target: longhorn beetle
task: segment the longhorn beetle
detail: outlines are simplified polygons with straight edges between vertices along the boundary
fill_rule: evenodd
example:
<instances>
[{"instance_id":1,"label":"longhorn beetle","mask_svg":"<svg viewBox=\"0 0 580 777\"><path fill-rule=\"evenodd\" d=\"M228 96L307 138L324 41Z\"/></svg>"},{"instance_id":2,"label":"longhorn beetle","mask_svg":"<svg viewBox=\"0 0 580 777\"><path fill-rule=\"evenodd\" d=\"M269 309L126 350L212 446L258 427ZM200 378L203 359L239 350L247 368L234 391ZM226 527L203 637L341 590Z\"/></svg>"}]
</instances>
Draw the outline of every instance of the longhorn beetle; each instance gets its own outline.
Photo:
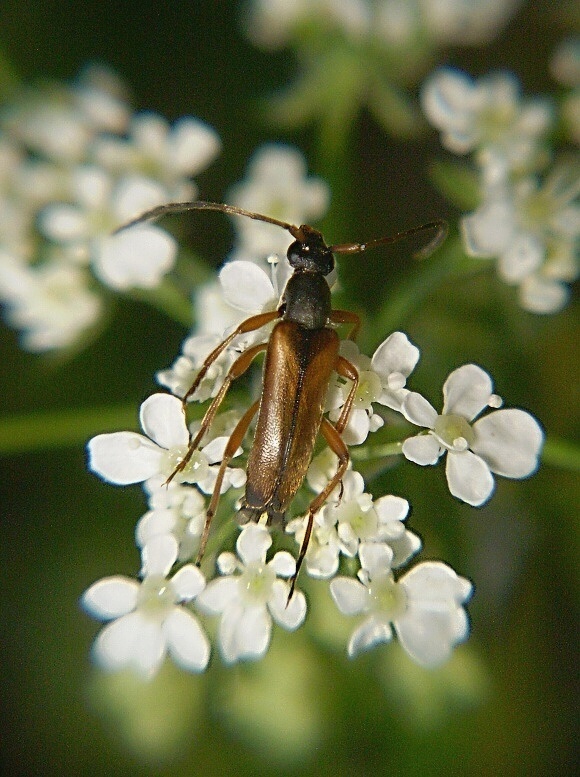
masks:
<instances>
[{"instance_id":1,"label":"longhorn beetle","mask_svg":"<svg viewBox=\"0 0 580 777\"><path fill-rule=\"evenodd\" d=\"M349 338L354 340L360 327L360 317L351 311L332 309L330 289L325 278L334 268L334 254L356 254L379 245L388 244L425 230L437 229L436 237L417 254L424 257L439 246L446 234L446 223L438 220L396 234L366 242L327 246L320 232L307 225L297 226L234 206L204 201L166 204L148 211L126 225L122 229L172 213L195 210L207 210L242 216L276 225L288 231L294 239L286 254L293 271L286 284L277 310L252 316L238 325L205 359L193 383L183 398L184 411L188 400L195 392L212 364L237 336L257 330L278 319L267 342L246 348L231 366L219 390L206 411L197 434L190 440L187 452L168 479L167 484L185 468L208 430L232 382L243 374L260 352L266 351L261 396L246 411L233 430L226 445L208 508L197 559L199 564L204 552L212 520L217 508L226 467L238 449L256 412L258 416L253 444L248 459L245 493L236 517L240 526L267 516L266 524L284 527L286 512L306 476L319 431L338 458L337 472L309 505L307 526L298 557L288 599L292 596L299 571L308 547L315 515L341 480L349 464L349 451L341 435L348 421L355 397L359 378L356 367L339 354L340 339L333 325L351 324ZM353 382L337 422L333 424L322 415L332 371Z\"/></svg>"}]
</instances>

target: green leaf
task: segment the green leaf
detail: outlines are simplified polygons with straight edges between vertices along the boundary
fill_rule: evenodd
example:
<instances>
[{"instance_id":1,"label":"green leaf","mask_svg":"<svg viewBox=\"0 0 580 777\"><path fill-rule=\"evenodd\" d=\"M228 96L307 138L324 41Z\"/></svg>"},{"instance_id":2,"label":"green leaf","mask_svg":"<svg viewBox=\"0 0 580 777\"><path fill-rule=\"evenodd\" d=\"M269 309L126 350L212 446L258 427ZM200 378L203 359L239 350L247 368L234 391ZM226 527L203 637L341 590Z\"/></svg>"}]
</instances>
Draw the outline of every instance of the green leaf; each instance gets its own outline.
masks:
<instances>
[{"instance_id":1,"label":"green leaf","mask_svg":"<svg viewBox=\"0 0 580 777\"><path fill-rule=\"evenodd\" d=\"M462 211L473 211L480 203L480 192L479 179L476 171L464 162L438 160L431 164L429 170L429 177L439 191Z\"/></svg>"}]
</instances>

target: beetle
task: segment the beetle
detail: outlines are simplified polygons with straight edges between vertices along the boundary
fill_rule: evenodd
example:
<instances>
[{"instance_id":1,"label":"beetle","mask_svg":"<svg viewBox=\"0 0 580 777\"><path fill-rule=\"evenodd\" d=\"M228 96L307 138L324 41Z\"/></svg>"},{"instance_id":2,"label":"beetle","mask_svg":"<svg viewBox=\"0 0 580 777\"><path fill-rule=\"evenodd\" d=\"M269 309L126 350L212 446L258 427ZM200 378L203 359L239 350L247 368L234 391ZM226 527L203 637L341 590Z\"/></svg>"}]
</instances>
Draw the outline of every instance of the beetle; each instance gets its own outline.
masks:
<instances>
[{"instance_id":1,"label":"beetle","mask_svg":"<svg viewBox=\"0 0 580 777\"><path fill-rule=\"evenodd\" d=\"M209 428L232 382L244 373L258 354L265 351L261 396L244 413L228 439L207 510L196 563L200 563L205 550L212 519L216 512L226 468L240 446L256 413L258 417L252 446L247 461L245 494L235 517L240 525L259 521L266 515L266 525L284 528L287 510L305 478L319 432L339 460L335 474L308 506L308 521L291 582L288 601L292 595L300 568L308 548L315 515L341 480L349 464L349 451L341 435L347 423L354 403L359 377L355 366L339 354L340 338L334 326L344 324L351 326L348 338L354 340L362 323L356 313L332 308L330 289L325 277L335 268L334 254L356 254L377 246L391 243L425 230L437 230L435 237L417 255L424 256L434 251L446 237L446 223L439 220L364 243L351 243L327 246L320 232L308 225L298 226L235 206L205 201L162 204L124 225L122 229L172 213L196 210L217 211L274 224L288 231L294 239L286 253L293 272L286 284L277 309L249 317L238 325L205 359L193 383L182 399L184 411L188 400L195 392L212 364L239 335L255 331L277 320L267 341L247 348L231 366L223 382L204 415L199 430L190 440L187 452L166 481L168 483L184 470ZM338 420L333 424L323 414L326 395L333 371L352 383Z\"/></svg>"}]
</instances>

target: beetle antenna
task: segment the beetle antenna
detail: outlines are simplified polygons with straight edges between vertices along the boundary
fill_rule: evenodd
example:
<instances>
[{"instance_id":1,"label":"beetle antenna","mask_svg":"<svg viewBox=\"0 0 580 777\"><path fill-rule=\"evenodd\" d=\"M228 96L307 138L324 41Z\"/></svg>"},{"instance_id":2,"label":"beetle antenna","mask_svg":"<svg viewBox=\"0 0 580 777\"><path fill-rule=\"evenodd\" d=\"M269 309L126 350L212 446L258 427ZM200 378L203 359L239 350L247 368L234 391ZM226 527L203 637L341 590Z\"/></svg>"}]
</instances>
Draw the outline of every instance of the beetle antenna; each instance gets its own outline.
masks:
<instances>
[{"instance_id":1,"label":"beetle antenna","mask_svg":"<svg viewBox=\"0 0 580 777\"><path fill-rule=\"evenodd\" d=\"M422 259L428 257L432 253L442 244L446 237L448 232L448 226L446 221L442 220L437 220L395 234L395 235L372 240L365 243L352 243L329 246L330 251L334 253L345 254L353 254L360 253L380 245L391 244L399 241L417 233L428 230L437 230L435 236L428 244L413 255L416 258Z\"/></svg>"},{"instance_id":2,"label":"beetle antenna","mask_svg":"<svg viewBox=\"0 0 580 777\"><path fill-rule=\"evenodd\" d=\"M178 213L196 210L203 210L216 211L232 215L237 215L272 224L287 230L296 240L304 240L304 235L301 228L275 218L246 210L236 206L205 201L189 201L191 202L169 203L158 206L147 211L116 229L114 235L128 228L144 222L153 221L172 213Z\"/></svg>"}]
</instances>

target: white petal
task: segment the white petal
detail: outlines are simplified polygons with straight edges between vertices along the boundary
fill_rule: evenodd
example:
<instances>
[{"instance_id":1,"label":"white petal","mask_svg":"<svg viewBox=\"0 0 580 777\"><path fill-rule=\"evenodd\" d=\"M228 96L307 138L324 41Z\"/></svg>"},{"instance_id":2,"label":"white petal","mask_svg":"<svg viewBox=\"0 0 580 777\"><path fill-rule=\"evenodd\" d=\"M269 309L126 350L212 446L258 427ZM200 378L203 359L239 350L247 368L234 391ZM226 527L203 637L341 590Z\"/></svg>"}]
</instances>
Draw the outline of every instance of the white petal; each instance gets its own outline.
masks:
<instances>
[{"instance_id":1,"label":"white petal","mask_svg":"<svg viewBox=\"0 0 580 777\"><path fill-rule=\"evenodd\" d=\"M175 446L183 446L188 444L189 437L181 402L178 398L168 394L156 393L146 399L142 404L140 410L140 423L145 433L162 448L169 449Z\"/></svg>"},{"instance_id":2,"label":"white petal","mask_svg":"<svg viewBox=\"0 0 580 777\"><path fill-rule=\"evenodd\" d=\"M456 622L458 617L467 620L463 610L455 607L451 612L410 611L394 623L400 643L411 658L419 664L426 667L435 667L445 662L450 657L453 645L458 641ZM459 611L464 614L458 616Z\"/></svg>"},{"instance_id":3,"label":"white petal","mask_svg":"<svg viewBox=\"0 0 580 777\"><path fill-rule=\"evenodd\" d=\"M174 660L186 670L197 672L202 671L208 664L210 653L210 644L197 619L188 611L181 607L175 607L165 621L163 625L163 630L169 651Z\"/></svg>"},{"instance_id":4,"label":"white petal","mask_svg":"<svg viewBox=\"0 0 580 777\"><path fill-rule=\"evenodd\" d=\"M220 149L220 142L216 132L208 125L190 117L181 117L175 124L171 132L171 145L170 149L172 166L178 172L184 175L194 175L207 166L217 155Z\"/></svg>"},{"instance_id":5,"label":"white petal","mask_svg":"<svg viewBox=\"0 0 580 777\"><path fill-rule=\"evenodd\" d=\"M109 482L119 485L126 485L146 480L159 472L162 451L159 447L142 435L131 432L119 432L117 433L99 435L91 439L88 444L89 466L91 470Z\"/></svg>"},{"instance_id":6,"label":"white petal","mask_svg":"<svg viewBox=\"0 0 580 777\"><path fill-rule=\"evenodd\" d=\"M158 575L166 577L177 558L179 546L175 537L169 533L152 537L145 545L142 549L142 574L145 576Z\"/></svg>"},{"instance_id":7,"label":"white petal","mask_svg":"<svg viewBox=\"0 0 580 777\"><path fill-rule=\"evenodd\" d=\"M391 563L392 569L397 569L406 564L412 556L416 554L421 549L422 545L420 537L409 530L405 530L403 535L394 539L388 540L389 545L393 551L393 558Z\"/></svg>"},{"instance_id":8,"label":"white petal","mask_svg":"<svg viewBox=\"0 0 580 777\"><path fill-rule=\"evenodd\" d=\"M140 586L136 580L122 576L115 576L102 579L93 584L83 595L81 601L82 605L93 617L105 620L118 618L132 611L135 607Z\"/></svg>"},{"instance_id":9,"label":"white petal","mask_svg":"<svg viewBox=\"0 0 580 777\"><path fill-rule=\"evenodd\" d=\"M156 227L139 225L100 240L96 251L94 271L103 283L116 290L126 290L133 287L142 288L154 288L173 267L177 251L177 244L174 238L164 231Z\"/></svg>"},{"instance_id":10,"label":"white petal","mask_svg":"<svg viewBox=\"0 0 580 777\"><path fill-rule=\"evenodd\" d=\"M288 601L289 585L281 580L276 580L273 585L272 596L268 603L268 608L272 616L277 623L284 628L290 631L294 630L302 624L305 618L307 609L305 597L301 591L295 590L290 601Z\"/></svg>"},{"instance_id":11,"label":"white petal","mask_svg":"<svg viewBox=\"0 0 580 777\"><path fill-rule=\"evenodd\" d=\"M218 639L224 660L229 663L245 658L259 658L267 651L270 640L272 620L264 606L249 608L233 607L224 613L220 622Z\"/></svg>"},{"instance_id":12,"label":"white petal","mask_svg":"<svg viewBox=\"0 0 580 777\"><path fill-rule=\"evenodd\" d=\"M133 659L134 647L138 639L138 625L141 620L137 613L131 613L107 625L98 635L93 646L93 653L96 660L104 669L115 670L125 666Z\"/></svg>"},{"instance_id":13,"label":"white petal","mask_svg":"<svg viewBox=\"0 0 580 777\"><path fill-rule=\"evenodd\" d=\"M195 598L205 587L205 579L198 567L191 564L187 564L177 571L171 580L172 585L180 600L185 601Z\"/></svg>"},{"instance_id":14,"label":"white petal","mask_svg":"<svg viewBox=\"0 0 580 777\"><path fill-rule=\"evenodd\" d=\"M449 489L451 494L473 506L480 506L489 499L494 487L494 479L487 464L481 458L470 451L456 452L449 451L447 456L446 475Z\"/></svg>"},{"instance_id":15,"label":"white petal","mask_svg":"<svg viewBox=\"0 0 580 777\"><path fill-rule=\"evenodd\" d=\"M377 349L372 358L371 365L372 369L384 379L387 379L390 374L396 372L408 377L418 362L420 353L418 348L410 342L405 334L401 332L393 332Z\"/></svg>"},{"instance_id":16,"label":"white petal","mask_svg":"<svg viewBox=\"0 0 580 777\"><path fill-rule=\"evenodd\" d=\"M342 433L342 437L346 445L351 446L362 444L368 436L370 427L370 418L365 409L355 408L351 412L348 422Z\"/></svg>"},{"instance_id":17,"label":"white petal","mask_svg":"<svg viewBox=\"0 0 580 777\"><path fill-rule=\"evenodd\" d=\"M558 312L566 305L570 296L570 291L564 284L557 281L543 278L536 275L532 275L523 280L519 290L519 297L520 303L524 309L536 314L550 314Z\"/></svg>"},{"instance_id":18,"label":"white petal","mask_svg":"<svg viewBox=\"0 0 580 777\"><path fill-rule=\"evenodd\" d=\"M94 643L94 654L97 661L105 668L111 670L119 669L128 665L132 665L146 677L151 677L155 672L161 663L165 654L165 640L158 625L143 618L138 612L133 612L111 623L101 631Z\"/></svg>"},{"instance_id":19,"label":"white petal","mask_svg":"<svg viewBox=\"0 0 580 777\"><path fill-rule=\"evenodd\" d=\"M269 304L274 303L274 292L272 284L267 274L257 265L251 262L241 261L234 261L226 264L219 273L219 280L223 290L224 297L228 303L234 307L250 313L259 313Z\"/></svg>"},{"instance_id":20,"label":"white petal","mask_svg":"<svg viewBox=\"0 0 580 777\"><path fill-rule=\"evenodd\" d=\"M269 564L275 571L277 576L289 578L294 574L296 569L296 560L289 552L283 551L278 551L269 563Z\"/></svg>"},{"instance_id":21,"label":"white petal","mask_svg":"<svg viewBox=\"0 0 580 777\"><path fill-rule=\"evenodd\" d=\"M523 478L534 472L538 465L538 460L543 440L543 433L537 421L527 412L517 409L506 409L493 412L476 422L473 427L476 437L471 447L474 452L483 458L493 472L510 478Z\"/></svg>"},{"instance_id":22,"label":"white petal","mask_svg":"<svg viewBox=\"0 0 580 777\"><path fill-rule=\"evenodd\" d=\"M515 284L520 282L529 275L537 270L543 262L545 257L545 248L537 236L527 233L520 233L513 241L507 250L502 253L498 265L498 271L500 276L506 283Z\"/></svg>"},{"instance_id":23,"label":"white petal","mask_svg":"<svg viewBox=\"0 0 580 777\"><path fill-rule=\"evenodd\" d=\"M390 571L393 554L392 550L388 545L378 542L361 543L359 550L359 556L363 569L367 571L371 578Z\"/></svg>"},{"instance_id":24,"label":"white petal","mask_svg":"<svg viewBox=\"0 0 580 777\"><path fill-rule=\"evenodd\" d=\"M399 582L404 586L410 600L422 602L426 606L427 602L431 602L433 608L444 607L450 601L457 605L467 601L472 592L472 586L469 580L460 576L447 564L437 561L421 562L414 567L401 578Z\"/></svg>"},{"instance_id":25,"label":"white petal","mask_svg":"<svg viewBox=\"0 0 580 777\"><path fill-rule=\"evenodd\" d=\"M208 614L217 614L222 612L234 601L239 598L239 578L232 576L222 577L211 580L203 591L196 597L196 603L202 611Z\"/></svg>"},{"instance_id":26,"label":"white petal","mask_svg":"<svg viewBox=\"0 0 580 777\"><path fill-rule=\"evenodd\" d=\"M248 564L255 561L264 561L267 551L273 542L267 527L250 522L242 531L238 537L236 544L237 553L244 563Z\"/></svg>"},{"instance_id":27,"label":"white petal","mask_svg":"<svg viewBox=\"0 0 580 777\"><path fill-rule=\"evenodd\" d=\"M410 392L405 398L401 407L401 411L410 422L416 425L428 428L433 428L437 419L437 412L427 400L419 394L415 392Z\"/></svg>"},{"instance_id":28,"label":"white petal","mask_svg":"<svg viewBox=\"0 0 580 777\"><path fill-rule=\"evenodd\" d=\"M148 540L156 535L165 534L171 534L177 527L176 510L168 508L157 508L149 511L143 515L136 525L135 534L135 540L138 547L143 547Z\"/></svg>"},{"instance_id":29,"label":"white petal","mask_svg":"<svg viewBox=\"0 0 580 777\"><path fill-rule=\"evenodd\" d=\"M378 619L374 616L370 616L354 631L349 641L348 648L348 656L353 657L360 652L368 649L381 642L389 642L392 638L392 630L390 625L385 621Z\"/></svg>"},{"instance_id":30,"label":"white petal","mask_svg":"<svg viewBox=\"0 0 580 777\"><path fill-rule=\"evenodd\" d=\"M403 444L402 451L405 457L409 460L422 466L431 465L436 464L443 450L434 436L430 434L425 435L420 435L406 439Z\"/></svg>"},{"instance_id":31,"label":"white petal","mask_svg":"<svg viewBox=\"0 0 580 777\"><path fill-rule=\"evenodd\" d=\"M139 175L131 175L123 178L119 181L113 196L113 206L120 225L125 223L156 206L163 204L167 197L167 193L162 185L150 178ZM149 230L153 229L160 232L159 228L145 224L130 228L127 232L136 232L142 229Z\"/></svg>"},{"instance_id":32,"label":"white petal","mask_svg":"<svg viewBox=\"0 0 580 777\"><path fill-rule=\"evenodd\" d=\"M330 591L333 599L336 605L341 612L346 615L354 615L365 611L368 604L368 589L357 580L346 577L335 577L330 584Z\"/></svg>"},{"instance_id":33,"label":"white petal","mask_svg":"<svg viewBox=\"0 0 580 777\"><path fill-rule=\"evenodd\" d=\"M449 375L443 387L444 403L443 413L459 415L470 421L485 408L492 393L493 386L490 376L479 367L473 364L467 364L456 369Z\"/></svg>"},{"instance_id":34,"label":"white petal","mask_svg":"<svg viewBox=\"0 0 580 777\"><path fill-rule=\"evenodd\" d=\"M393 495L386 495L373 502L381 523L385 523L394 521L401 522L406 518L409 510L409 504L406 499Z\"/></svg>"}]
</instances>

